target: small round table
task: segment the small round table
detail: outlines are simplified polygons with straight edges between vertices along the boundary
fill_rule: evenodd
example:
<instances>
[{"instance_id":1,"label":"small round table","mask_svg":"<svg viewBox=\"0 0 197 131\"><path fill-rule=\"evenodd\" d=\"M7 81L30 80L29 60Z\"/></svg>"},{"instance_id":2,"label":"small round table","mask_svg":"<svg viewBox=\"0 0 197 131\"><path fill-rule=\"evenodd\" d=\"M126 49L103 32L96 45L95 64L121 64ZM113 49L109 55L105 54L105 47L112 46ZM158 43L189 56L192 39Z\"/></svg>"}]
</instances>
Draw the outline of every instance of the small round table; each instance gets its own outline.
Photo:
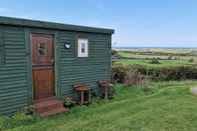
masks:
<instances>
[{"instance_id":1,"label":"small round table","mask_svg":"<svg viewBox=\"0 0 197 131\"><path fill-rule=\"evenodd\" d=\"M79 93L80 95L80 105L82 105L86 102L89 103L91 100L91 95L90 88L83 84L78 84L74 86L75 91ZM88 98L86 101L85 99L85 93L88 93Z\"/></svg>"},{"instance_id":2,"label":"small round table","mask_svg":"<svg viewBox=\"0 0 197 131\"><path fill-rule=\"evenodd\" d=\"M102 80L98 81L99 85L100 89L101 88L103 94L104 92L104 99L107 99L105 100L109 99L109 94L110 90L112 87L113 86L110 82L110 81L105 80Z\"/></svg>"}]
</instances>

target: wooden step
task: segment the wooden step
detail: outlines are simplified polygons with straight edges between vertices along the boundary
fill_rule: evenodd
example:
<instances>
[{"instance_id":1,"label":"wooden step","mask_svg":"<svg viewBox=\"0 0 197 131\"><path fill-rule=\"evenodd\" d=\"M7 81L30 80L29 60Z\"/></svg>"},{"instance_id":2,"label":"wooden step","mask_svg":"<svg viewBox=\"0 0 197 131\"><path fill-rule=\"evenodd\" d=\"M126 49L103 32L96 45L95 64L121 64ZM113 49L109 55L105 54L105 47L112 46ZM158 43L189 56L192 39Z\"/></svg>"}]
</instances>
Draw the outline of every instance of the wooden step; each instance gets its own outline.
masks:
<instances>
[{"instance_id":1,"label":"wooden step","mask_svg":"<svg viewBox=\"0 0 197 131\"><path fill-rule=\"evenodd\" d=\"M34 106L35 112L39 114L39 115L44 117L47 116L54 115L59 113L66 112L69 110L65 108L62 101L57 99L53 97L54 98L41 99L43 100L36 101L34 102Z\"/></svg>"},{"instance_id":2,"label":"wooden step","mask_svg":"<svg viewBox=\"0 0 197 131\"><path fill-rule=\"evenodd\" d=\"M51 100L49 101L45 101L37 103L34 105L35 109L35 111L41 113L51 109L58 108L64 107L63 106L63 102L56 100Z\"/></svg>"},{"instance_id":3,"label":"wooden step","mask_svg":"<svg viewBox=\"0 0 197 131\"><path fill-rule=\"evenodd\" d=\"M57 108L59 109L54 109L40 114L41 117L47 117L53 115L60 114L61 113L68 112L68 109L64 108Z\"/></svg>"}]
</instances>

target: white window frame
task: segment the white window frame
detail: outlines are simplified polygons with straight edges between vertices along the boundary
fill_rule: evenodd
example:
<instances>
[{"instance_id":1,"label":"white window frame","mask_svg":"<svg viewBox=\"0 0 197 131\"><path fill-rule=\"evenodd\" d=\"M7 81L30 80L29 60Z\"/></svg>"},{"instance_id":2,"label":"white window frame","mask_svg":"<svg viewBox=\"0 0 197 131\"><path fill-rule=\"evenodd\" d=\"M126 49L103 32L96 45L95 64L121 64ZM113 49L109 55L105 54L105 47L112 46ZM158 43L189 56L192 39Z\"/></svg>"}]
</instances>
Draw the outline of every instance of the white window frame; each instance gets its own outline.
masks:
<instances>
[{"instance_id":1,"label":"white window frame","mask_svg":"<svg viewBox=\"0 0 197 131\"><path fill-rule=\"evenodd\" d=\"M88 57L89 50L88 47L88 39L82 38L78 38L78 57ZM85 52L82 52L82 44L85 44Z\"/></svg>"}]
</instances>

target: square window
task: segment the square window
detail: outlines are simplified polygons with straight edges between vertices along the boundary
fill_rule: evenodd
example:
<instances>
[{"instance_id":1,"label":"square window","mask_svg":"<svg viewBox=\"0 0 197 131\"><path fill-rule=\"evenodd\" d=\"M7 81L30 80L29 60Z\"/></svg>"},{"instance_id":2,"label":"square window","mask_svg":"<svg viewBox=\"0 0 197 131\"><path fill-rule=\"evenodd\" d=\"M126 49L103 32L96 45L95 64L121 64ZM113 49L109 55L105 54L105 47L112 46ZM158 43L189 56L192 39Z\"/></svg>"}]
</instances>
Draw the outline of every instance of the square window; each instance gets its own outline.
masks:
<instances>
[{"instance_id":1,"label":"square window","mask_svg":"<svg viewBox=\"0 0 197 131\"><path fill-rule=\"evenodd\" d=\"M88 39L80 39L82 38L78 39L78 57L88 57Z\"/></svg>"}]
</instances>

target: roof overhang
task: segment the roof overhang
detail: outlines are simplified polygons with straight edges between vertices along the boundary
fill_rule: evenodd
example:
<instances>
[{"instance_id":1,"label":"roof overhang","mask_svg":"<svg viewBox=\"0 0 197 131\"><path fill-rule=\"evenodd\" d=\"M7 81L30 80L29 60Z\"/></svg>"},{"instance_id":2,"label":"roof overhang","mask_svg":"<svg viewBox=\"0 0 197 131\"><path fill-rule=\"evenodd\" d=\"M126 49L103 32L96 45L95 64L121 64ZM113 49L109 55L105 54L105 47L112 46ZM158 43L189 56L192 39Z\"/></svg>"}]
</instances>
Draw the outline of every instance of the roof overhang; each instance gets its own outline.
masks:
<instances>
[{"instance_id":1,"label":"roof overhang","mask_svg":"<svg viewBox=\"0 0 197 131\"><path fill-rule=\"evenodd\" d=\"M83 32L89 32L96 33L113 34L114 32L114 30L113 29L101 28L92 27L84 26L80 26L76 25L66 24L51 22L41 21L37 20L33 20L17 18L8 17L0 16L0 25L8 25L19 26L26 27L43 28L47 29L62 30L72 31Z\"/></svg>"}]
</instances>

